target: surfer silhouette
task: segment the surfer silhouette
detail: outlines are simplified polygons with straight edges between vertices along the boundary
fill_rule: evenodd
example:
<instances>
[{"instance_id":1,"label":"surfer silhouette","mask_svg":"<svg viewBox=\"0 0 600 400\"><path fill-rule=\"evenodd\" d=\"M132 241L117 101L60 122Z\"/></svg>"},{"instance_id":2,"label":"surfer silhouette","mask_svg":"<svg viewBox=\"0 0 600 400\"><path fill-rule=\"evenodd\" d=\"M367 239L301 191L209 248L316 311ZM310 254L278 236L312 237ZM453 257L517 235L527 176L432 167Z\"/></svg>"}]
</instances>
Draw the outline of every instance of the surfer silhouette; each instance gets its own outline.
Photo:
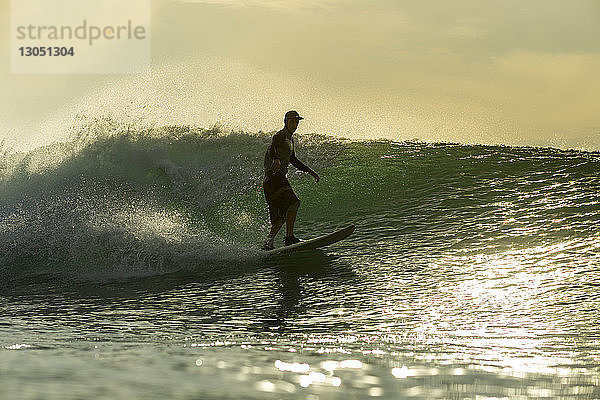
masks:
<instances>
[{"instance_id":1,"label":"surfer silhouette","mask_svg":"<svg viewBox=\"0 0 600 400\"><path fill-rule=\"evenodd\" d=\"M298 169L312 175L317 183L320 179L318 174L299 160L295 155L293 135L297 128L299 123L303 118L295 110L286 112L284 119L285 126L273 136L272 141L265 154L264 163L265 176L263 182L264 193L269 210L271 229L262 247L263 250L270 250L274 248L273 241L284 222L286 223L286 234L284 244L287 246L301 241L293 233L296 216L300 201L294 192L287 178L288 167L290 163Z\"/></svg>"}]
</instances>

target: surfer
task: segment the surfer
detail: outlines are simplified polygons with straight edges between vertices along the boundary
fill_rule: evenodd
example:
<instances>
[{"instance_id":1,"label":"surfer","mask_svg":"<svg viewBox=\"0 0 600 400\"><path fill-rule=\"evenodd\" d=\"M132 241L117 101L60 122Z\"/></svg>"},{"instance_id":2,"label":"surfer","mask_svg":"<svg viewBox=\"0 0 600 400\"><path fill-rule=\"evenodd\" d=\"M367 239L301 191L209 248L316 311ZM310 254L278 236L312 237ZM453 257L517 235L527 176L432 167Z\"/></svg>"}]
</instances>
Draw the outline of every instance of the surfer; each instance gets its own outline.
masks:
<instances>
[{"instance_id":1,"label":"surfer","mask_svg":"<svg viewBox=\"0 0 600 400\"><path fill-rule=\"evenodd\" d=\"M290 163L298 169L312 175L317 183L320 179L319 175L295 157L293 135L297 128L300 120L304 119L294 110L286 112L284 119L285 126L273 136L272 141L265 154L264 163L265 176L263 182L263 187L267 204L268 204L271 228L266 240L262 246L262 250L270 250L274 248L273 241L284 222L286 223L286 235L284 243L287 246L301 241L294 236L293 229L300 201L294 192L287 178L288 167Z\"/></svg>"}]
</instances>

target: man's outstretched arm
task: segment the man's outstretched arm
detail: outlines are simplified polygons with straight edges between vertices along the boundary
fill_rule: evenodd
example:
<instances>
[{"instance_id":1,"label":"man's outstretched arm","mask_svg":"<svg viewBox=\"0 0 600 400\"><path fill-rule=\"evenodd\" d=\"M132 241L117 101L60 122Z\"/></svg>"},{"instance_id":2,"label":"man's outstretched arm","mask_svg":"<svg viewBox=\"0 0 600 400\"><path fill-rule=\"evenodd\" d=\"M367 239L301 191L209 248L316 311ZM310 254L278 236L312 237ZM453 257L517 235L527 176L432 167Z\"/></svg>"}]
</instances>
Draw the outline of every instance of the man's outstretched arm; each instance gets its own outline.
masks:
<instances>
[{"instance_id":1,"label":"man's outstretched arm","mask_svg":"<svg viewBox=\"0 0 600 400\"><path fill-rule=\"evenodd\" d=\"M306 172L312 175L317 183L320 179L319 175L313 170L309 167L303 163L295 156L295 152L293 150L292 153L290 157L290 163L298 169L304 172Z\"/></svg>"}]
</instances>

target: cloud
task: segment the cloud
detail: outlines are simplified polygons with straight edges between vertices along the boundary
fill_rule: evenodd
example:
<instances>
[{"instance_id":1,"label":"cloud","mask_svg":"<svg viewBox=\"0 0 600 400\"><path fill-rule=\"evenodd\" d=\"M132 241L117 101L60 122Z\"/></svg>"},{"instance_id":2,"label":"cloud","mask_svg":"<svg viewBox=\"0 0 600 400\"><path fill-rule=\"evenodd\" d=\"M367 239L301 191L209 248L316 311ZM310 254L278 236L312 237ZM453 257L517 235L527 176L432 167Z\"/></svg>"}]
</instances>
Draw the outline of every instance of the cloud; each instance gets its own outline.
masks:
<instances>
[{"instance_id":1,"label":"cloud","mask_svg":"<svg viewBox=\"0 0 600 400\"><path fill-rule=\"evenodd\" d=\"M422 49L429 46L444 47L454 51L491 56L519 51L567 53L600 53L600 25L597 20L600 13L600 3L596 0L582 0L575 2L560 0L492 0L481 2L470 0L458 0L450 2L438 0L427 1L401 0L393 4L388 2L388 7L402 10L418 35L413 42L414 46Z\"/></svg>"}]
</instances>

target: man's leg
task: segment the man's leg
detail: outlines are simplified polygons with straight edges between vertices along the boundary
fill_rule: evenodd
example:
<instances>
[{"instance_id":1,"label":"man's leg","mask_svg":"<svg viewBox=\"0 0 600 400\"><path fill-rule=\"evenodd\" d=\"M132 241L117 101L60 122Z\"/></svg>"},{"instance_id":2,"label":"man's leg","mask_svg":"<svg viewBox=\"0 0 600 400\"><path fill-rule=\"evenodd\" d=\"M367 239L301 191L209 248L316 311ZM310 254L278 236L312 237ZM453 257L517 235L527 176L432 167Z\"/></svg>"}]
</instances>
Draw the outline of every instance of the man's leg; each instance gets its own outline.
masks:
<instances>
[{"instance_id":1,"label":"man's leg","mask_svg":"<svg viewBox=\"0 0 600 400\"><path fill-rule=\"evenodd\" d=\"M268 236L268 240L269 239L275 238L275 237L279 231L285 221L283 220L285 219L280 219L272 223L270 232Z\"/></svg>"},{"instance_id":2,"label":"man's leg","mask_svg":"<svg viewBox=\"0 0 600 400\"><path fill-rule=\"evenodd\" d=\"M284 222L284 219L279 219L273 222L272 221L270 232L267 237L262 247L261 246L262 250L270 250L274 248L273 243L275 237L282 226Z\"/></svg>"},{"instance_id":3,"label":"man's leg","mask_svg":"<svg viewBox=\"0 0 600 400\"><path fill-rule=\"evenodd\" d=\"M297 201L290 205L287 211L286 216L286 236L290 237L294 235L293 231L296 217L298 208L300 204L300 200L297 200Z\"/></svg>"}]
</instances>

